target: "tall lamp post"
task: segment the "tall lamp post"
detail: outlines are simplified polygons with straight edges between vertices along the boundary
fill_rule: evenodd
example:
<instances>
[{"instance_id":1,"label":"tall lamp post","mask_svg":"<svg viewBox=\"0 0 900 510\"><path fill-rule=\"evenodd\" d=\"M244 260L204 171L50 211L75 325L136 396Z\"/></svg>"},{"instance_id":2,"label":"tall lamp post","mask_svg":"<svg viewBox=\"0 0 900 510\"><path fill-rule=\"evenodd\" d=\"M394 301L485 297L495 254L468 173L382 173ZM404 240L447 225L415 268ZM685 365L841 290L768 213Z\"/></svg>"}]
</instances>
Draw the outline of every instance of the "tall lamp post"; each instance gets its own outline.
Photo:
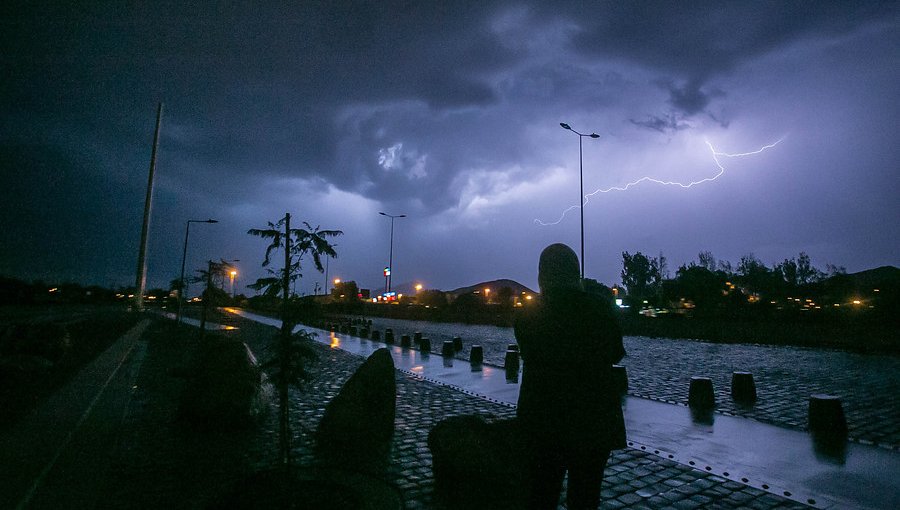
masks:
<instances>
[{"instance_id":1,"label":"tall lamp post","mask_svg":"<svg viewBox=\"0 0 900 510\"><path fill-rule=\"evenodd\" d=\"M581 265L581 277L583 280L585 275L584 240L584 220L583 209L584 203L583 180L583 152L582 141L584 137L599 138L599 135L595 133L585 134L579 132L573 129L566 123L560 123L561 127L574 133L579 136L579 151L580 173L580 198L581 226L580 230L581 238L581 249L580 253Z\"/></svg>"},{"instance_id":2,"label":"tall lamp post","mask_svg":"<svg viewBox=\"0 0 900 510\"><path fill-rule=\"evenodd\" d=\"M391 292L392 271L393 232L394 228L394 219L399 218L404 218L407 216L405 214L397 215L393 215L387 214L383 212L379 212L379 214L391 218L390 250L389 259L389 264L385 274L386 282L386 289L385 293L388 294Z\"/></svg>"},{"instance_id":3,"label":"tall lamp post","mask_svg":"<svg viewBox=\"0 0 900 510\"><path fill-rule=\"evenodd\" d=\"M183 257L181 266L179 298L178 303L176 321L177 325L181 323L183 301L186 294L186 286L184 276L189 233L190 223L218 223L218 220L210 219L205 220L188 220L186 223L186 230L183 251Z\"/></svg>"}]
</instances>

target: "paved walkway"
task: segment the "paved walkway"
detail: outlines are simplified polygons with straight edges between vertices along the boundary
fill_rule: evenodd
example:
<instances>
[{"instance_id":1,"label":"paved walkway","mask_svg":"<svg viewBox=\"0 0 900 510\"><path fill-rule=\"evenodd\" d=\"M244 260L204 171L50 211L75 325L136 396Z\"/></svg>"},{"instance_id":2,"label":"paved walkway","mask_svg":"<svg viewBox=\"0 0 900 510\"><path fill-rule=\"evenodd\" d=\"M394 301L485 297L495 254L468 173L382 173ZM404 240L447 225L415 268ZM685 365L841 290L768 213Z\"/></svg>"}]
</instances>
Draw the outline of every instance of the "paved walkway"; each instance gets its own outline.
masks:
<instances>
[{"instance_id":1,"label":"paved walkway","mask_svg":"<svg viewBox=\"0 0 900 510\"><path fill-rule=\"evenodd\" d=\"M621 361L628 369L630 395L686 406L691 376L707 376L713 380L718 412L745 417L790 428L805 430L807 423L808 397L813 394L822 393L841 396L851 438L863 444L873 444L900 451L900 357L893 356L856 354L837 350L743 344L720 344L698 341L626 336L624 340L627 356ZM437 323L378 318L372 318L375 329L393 328L396 336L421 331L432 340L432 352L440 353L442 342L460 336L465 347L458 357L466 360L472 344L482 344L486 362L501 366L507 345L515 342L512 329L492 326ZM749 371L754 375L759 397L755 405L748 407L736 406L729 395L732 371Z\"/></svg>"},{"instance_id":2,"label":"paved walkway","mask_svg":"<svg viewBox=\"0 0 900 510\"><path fill-rule=\"evenodd\" d=\"M92 399L95 416L80 421L82 427L94 421L99 427L85 428L70 441L71 451L48 457L56 463L33 462L41 469L30 469L31 475L45 473L29 501L19 492L0 506L12 508L24 501L21 508L201 508L249 474L274 464L277 453L277 436L274 412L256 428L239 430L195 430L177 419L179 396L185 380L172 376L172 369L185 366L189 346L172 333L171 322L156 320L148 332L149 343L138 342L133 334L127 342L119 342L100 357L106 359L107 389ZM612 454L603 488L603 508L804 508L801 504L702 469L694 469L635 446ZM438 421L453 415L477 413L503 417L513 416L515 410L509 405L484 399L398 371L396 377L398 398L396 427L391 464L384 479L402 492L407 509L434 508L430 453L427 447L427 433ZM292 393L295 454L300 463L312 462L312 436L325 407L364 358L321 344L315 346L320 357L305 391ZM231 316L226 323L236 328L222 334L237 335L264 361L275 329ZM57 423L36 422L27 442L5 442L0 452L15 459L15 448L28 453L57 427ZM13 484L9 469L0 483ZM122 423L121 430L107 425ZM80 385L97 389L92 382Z\"/></svg>"},{"instance_id":3,"label":"paved walkway","mask_svg":"<svg viewBox=\"0 0 900 510\"><path fill-rule=\"evenodd\" d=\"M132 395L132 386L142 362L145 346L139 340L150 321L143 320L81 371L65 386L17 424L0 434L0 508L91 508L103 493L102 484L111 462L112 448L120 432L123 415Z\"/></svg>"}]
</instances>

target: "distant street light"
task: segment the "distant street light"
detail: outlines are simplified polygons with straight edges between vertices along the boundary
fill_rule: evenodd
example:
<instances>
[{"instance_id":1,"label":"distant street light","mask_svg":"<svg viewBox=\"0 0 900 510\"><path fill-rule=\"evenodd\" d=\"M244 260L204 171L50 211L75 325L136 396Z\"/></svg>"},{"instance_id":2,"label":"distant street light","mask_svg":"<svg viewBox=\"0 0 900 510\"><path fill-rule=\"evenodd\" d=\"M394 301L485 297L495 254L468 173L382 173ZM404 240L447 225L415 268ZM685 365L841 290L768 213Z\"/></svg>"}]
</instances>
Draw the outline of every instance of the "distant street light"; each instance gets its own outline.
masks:
<instances>
[{"instance_id":1,"label":"distant street light","mask_svg":"<svg viewBox=\"0 0 900 510\"><path fill-rule=\"evenodd\" d=\"M571 131L579 136L579 150L580 172L580 198L579 200L581 216L581 250L580 254L581 264L581 277L583 280L585 275L584 244L584 220L583 209L584 203L583 180L583 156L582 141L584 137L599 138L599 135L595 133L588 134L584 134L574 130L567 123L560 123L560 126L565 129Z\"/></svg>"},{"instance_id":2,"label":"distant street light","mask_svg":"<svg viewBox=\"0 0 900 510\"><path fill-rule=\"evenodd\" d=\"M190 223L218 223L218 220L210 219L205 220L189 220L187 221L183 252L183 257L181 266L179 295L176 319L177 324L181 323L183 301L186 294L186 285L184 277L189 231Z\"/></svg>"},{"instance_id":3,"label":"distant street light","mask_svg":"<svg viewBox=\"0 0 900 510\"><path fill-rule=\"evenodd\" d=\"M391 218L391 223L390 246L389 264L385 271L386 287L385 294L389 294L391 292L392 272L392 263L393 241L393 231L394 219L399 218L404 218L407 216L405 214L397 215L393 215L387 214L383 212L379 212L379 214Z\"/></svg>"},{"instance_id":4,"label":"distant street light","mask_svg":"<svg viewBox=\"0 0 900 510\"><path fill-rule=\"evenodd\" d=\"M237 276L237 271L233 270L231 270L229 274L230 274L230 285L232 297L234 299L235 297L234 282L236 274Z\"/></svg>"}]
</instances>

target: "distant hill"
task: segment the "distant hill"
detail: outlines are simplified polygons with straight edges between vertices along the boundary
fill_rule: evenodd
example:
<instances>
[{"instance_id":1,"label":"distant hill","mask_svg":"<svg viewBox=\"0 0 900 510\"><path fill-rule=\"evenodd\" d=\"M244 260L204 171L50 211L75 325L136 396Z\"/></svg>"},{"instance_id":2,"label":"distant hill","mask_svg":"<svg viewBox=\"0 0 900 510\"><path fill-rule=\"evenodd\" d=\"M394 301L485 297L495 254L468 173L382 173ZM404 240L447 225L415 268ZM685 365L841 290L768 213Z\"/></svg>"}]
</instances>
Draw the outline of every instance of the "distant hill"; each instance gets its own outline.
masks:
<instances>
[{"instance_id":1,"label":"distant hill","mask_svg":"<svg viewBox=\"0 0 900 510\"><path fill-rule=\"evenodd\" d=\"M857 286L862 288L871 287L875 288L880 287L890 288L895 287L900 283L900 268L892 266L883 266L878 268L866 270L855 273L849 273L842 276L852 282Z\"/></svg>"},{"instance_id":2,"label":"distant hill","mask_svg":"<svg viewBox=\"0 0 900 510\"><path fill-rule=\"evenodd\" d=\"M463 287L449 291L448 294L452 294L454 296L471 293L477 291L481 292L483 289L487 288L491 289L491 292L495 292L504 287L510 287L513 291L514 294L520 294L523 292L531 294L536 294L536 292L521 284L513 280L507 279L499 279L480 283L467 287Z\"/></svg>"}]
</instances>

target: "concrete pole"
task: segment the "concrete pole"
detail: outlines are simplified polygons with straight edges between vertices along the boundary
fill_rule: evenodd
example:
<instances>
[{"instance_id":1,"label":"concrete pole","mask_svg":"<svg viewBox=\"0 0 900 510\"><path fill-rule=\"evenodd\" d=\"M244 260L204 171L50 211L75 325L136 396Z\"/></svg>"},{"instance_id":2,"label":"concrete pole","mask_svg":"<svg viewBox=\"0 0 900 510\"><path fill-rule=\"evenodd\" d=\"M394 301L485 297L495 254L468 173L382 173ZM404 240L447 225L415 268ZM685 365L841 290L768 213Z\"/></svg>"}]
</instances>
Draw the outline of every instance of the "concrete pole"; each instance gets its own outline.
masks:
<instances>
[{"instance_id":1,"label":"concrete pole","mask_svg":"<svg viewBox=\"0 0 900 510\"><path fill-rule=\"evenodd\" d=\"M141 238L137 265L134 300L134 305L136 311L143 311L143 296L146 284L146 255L151 208L154 177L158 148L162 109L161 101L158 106L155 132L153 142L146 195Z\"/></svg>"}]
</instances>

